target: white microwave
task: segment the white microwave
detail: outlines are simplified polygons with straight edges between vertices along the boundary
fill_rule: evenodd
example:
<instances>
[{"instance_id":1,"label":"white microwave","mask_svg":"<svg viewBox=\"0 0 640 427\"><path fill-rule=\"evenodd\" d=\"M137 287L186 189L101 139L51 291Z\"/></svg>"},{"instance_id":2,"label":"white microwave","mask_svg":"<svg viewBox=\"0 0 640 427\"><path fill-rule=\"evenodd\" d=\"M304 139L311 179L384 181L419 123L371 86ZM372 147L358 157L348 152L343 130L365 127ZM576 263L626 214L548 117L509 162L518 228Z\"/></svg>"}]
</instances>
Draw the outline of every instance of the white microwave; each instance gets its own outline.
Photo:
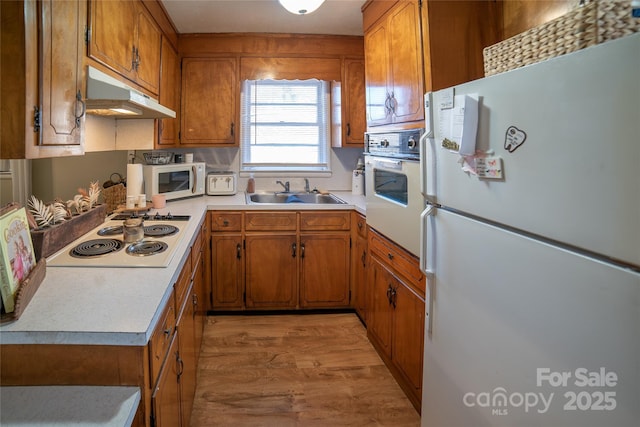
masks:
<instances>
[{"instance_id":1,"label":"white microwave","mask_svg":"<svg viewBox=\"0 0 640 427\"><path fill-rule=\"evenodd\" d=\"M155 165L147 165L143 166L143 172L145 191L147 199L151 200L153 195L165 195L166 200L171 200L204 195L205 191L206 163L177 163L179 164Z\"/></svg>"}]
</instances>

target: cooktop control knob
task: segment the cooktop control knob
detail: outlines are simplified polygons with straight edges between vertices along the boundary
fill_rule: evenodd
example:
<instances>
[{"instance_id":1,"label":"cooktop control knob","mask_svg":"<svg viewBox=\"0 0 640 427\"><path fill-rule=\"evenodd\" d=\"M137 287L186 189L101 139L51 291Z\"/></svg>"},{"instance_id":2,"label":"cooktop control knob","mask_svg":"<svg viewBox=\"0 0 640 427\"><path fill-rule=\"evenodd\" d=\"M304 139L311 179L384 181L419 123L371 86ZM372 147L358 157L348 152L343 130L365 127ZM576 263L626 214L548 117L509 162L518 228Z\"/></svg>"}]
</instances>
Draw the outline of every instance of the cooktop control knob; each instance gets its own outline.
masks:
<instances>
[{"instance_id":1,"label":"cooktop control knob","mask_svg":"<svg viewBox=\"0 0 640 427\"><path fill-rule=\"evenodd\" d=\"M410 137L408 141L407 140L408 147L412 149L416 147L418 145L413 137Z\"/></svg>"},{"instance_id":2,"label":"cooktop control knob","mask_svg":"<svg viewBox=\"0 0 640 427\"><path fill-rule=\"evenodd\" d=\"M154 215L154 220L161 220L162 218L160 214L158 213L160 212L156 212L155 217Z\"/></svg>"},{"instance_id":3,"label":"cooktop control knob","mask_svg":"<svg viewBox=\"0 0 640 427\"><path fill-rule=\"evenodd\" d=\"M169 211L166 216L167 221L168 220L172 220L173 218L173 216Z\"/></svg>"},{"instance_id":4,"label":"cooktop control knob","mask_svg":"<svg viewBox=\"0 0 640 427\"><path fill-rule=\"evenodd\" d=\"M388 147L389 145L389 141L386 139L382 139L380 143L381 147Z\"/></svg>"}]
</instances>

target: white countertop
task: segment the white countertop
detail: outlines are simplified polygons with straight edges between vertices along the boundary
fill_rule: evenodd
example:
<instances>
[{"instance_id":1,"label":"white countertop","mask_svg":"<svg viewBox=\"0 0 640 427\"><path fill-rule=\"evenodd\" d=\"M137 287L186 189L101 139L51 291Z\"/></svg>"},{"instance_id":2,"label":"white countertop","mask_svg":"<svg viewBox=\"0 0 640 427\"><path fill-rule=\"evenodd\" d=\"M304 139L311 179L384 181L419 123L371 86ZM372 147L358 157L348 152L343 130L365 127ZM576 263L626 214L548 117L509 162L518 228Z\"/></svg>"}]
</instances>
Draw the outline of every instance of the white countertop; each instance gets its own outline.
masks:
<instances>
[{"instance_id":1,"label":"white countertop","mask_svg":"<svg viewBox=\"0 0 640 427\"><path fill-rule=\"evenodd\" d=\"M88 427L107 426L131 426L141 399L141 394L138 387L111 386L13 386L9 387L0 387L0 425L7 427L66 426Z\"/></svg>"},{"instance_id":2,"label":"white countertop","mask_svg":"<svg viewBox=\"0 0 640 427\"><path fill-rule=\"evenodd\" d=\"M349 192L332 192L348 204L342 205L315 205L295 204L272 205L246 204L245 194L242 192L232 196L208 196L169 202L160 212L192 216L169 267L163 268L97 268L75 267L47 267L45 279L18 321L0 325L0 344L72 344L145 346L171 293L172 288L185 261L185 256L208 210L292 210L315 210L354 209L360 213L365 214L365 196L354 196Z\"/></svg>"}]
</instances>

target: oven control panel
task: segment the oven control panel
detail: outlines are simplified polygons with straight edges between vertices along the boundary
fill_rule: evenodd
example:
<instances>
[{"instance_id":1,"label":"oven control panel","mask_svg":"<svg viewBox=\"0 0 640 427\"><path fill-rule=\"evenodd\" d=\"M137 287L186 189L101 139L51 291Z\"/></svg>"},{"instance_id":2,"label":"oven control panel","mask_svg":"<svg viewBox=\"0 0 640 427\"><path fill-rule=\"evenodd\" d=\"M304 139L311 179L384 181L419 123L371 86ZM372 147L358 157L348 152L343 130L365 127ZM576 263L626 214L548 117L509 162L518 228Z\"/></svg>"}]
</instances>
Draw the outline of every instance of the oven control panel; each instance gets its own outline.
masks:
<instances>
[{"instance_id":1,"label":"oven control panel","mask_svg":"<svg viewBox=\"0 0 640 427\"><path fill-rule=\"evenodd\" d=\"M370 132L365 134L365 140L366 152L373 155L414 160L419 160L420 154L420 147L419 140L426 130L422 129L413 129L400 131L376 133Z\"/></svg>"}]
</instances>

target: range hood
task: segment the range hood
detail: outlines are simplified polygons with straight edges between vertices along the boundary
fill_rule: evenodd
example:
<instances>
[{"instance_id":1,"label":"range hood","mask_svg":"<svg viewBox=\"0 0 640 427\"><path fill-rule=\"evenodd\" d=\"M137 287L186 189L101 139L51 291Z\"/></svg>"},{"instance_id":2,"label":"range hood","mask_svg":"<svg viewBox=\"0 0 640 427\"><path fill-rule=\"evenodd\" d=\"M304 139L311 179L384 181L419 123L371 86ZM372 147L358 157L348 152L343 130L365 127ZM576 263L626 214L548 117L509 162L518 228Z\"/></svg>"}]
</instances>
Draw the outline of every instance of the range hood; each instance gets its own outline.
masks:
<instances>
[{"instance_id":1,"label":"range hood","mask_svg":"<svg viewBox=\"0 0 640 427\"><path fill-rule=\"evenodd\" d=\"M86 112L90 114L114 117L120 119L126 118L137 119L176 118L176 112L158 103L158 101L140 92L95 68L88 66Z\"/></svg>"}]
</instances>

